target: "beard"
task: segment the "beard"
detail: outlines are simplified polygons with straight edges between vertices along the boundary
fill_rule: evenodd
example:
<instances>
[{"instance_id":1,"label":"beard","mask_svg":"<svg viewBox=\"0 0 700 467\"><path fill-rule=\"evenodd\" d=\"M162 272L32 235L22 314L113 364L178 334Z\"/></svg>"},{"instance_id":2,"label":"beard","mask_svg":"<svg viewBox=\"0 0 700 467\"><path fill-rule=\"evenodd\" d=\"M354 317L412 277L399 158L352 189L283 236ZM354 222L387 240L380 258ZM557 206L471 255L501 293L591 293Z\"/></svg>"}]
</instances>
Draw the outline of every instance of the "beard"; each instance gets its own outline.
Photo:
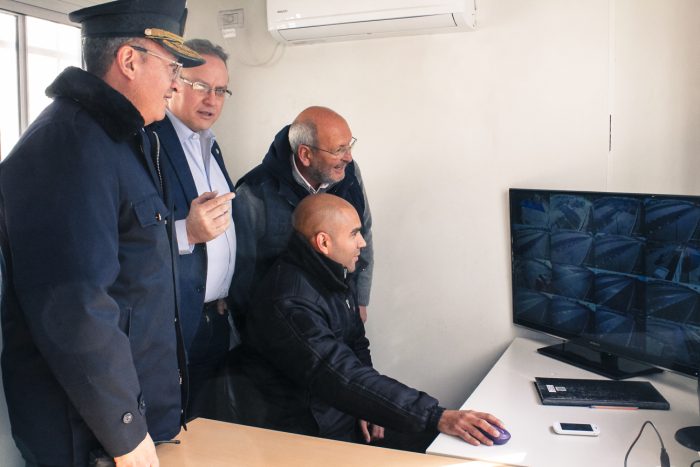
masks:
<instances>
[{"instance_id":1,"label":"beard","mask_svg":"<svg viewBox=\"0 0 700 467\"><path fill-rule=\"evenodd\" d=\"M317 182L321 184L331 184L339 182L344 178L345 174L345 170L343 170L343 175L335 179L332 174L333 167L331 167L326 170L314 164L309 167L309 172L311 177Z\"/></svg>"}]
</instances>

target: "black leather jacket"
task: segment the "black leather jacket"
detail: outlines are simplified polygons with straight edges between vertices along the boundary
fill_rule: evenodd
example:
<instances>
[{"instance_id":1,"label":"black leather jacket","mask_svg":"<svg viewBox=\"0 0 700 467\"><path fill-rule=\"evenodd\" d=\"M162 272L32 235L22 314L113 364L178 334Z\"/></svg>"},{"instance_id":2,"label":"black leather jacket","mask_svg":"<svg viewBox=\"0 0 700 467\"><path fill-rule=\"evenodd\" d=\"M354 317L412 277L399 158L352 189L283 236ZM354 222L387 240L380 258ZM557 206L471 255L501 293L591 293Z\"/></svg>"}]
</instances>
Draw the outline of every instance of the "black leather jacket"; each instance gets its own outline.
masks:
<instances>
[{"instance_id":1,"label":"black leather jacket","mask_svg":"<svg viewBox=\"0 0 700 467\"><path fill-rule=\"evenodd\" d=\"M244 333L244 347L243 372L254 384L259 404L244 404L253 416L243 421L268 428L336 439L353 440L357 418L404 432L418 432L435 429L444 409L439 407L436 399L377 372L372 366L368 340L360 317L352 284L344 267L315 252L303 237L295 233L292 237L288 250L273 266L260 286L253 312L249 315Z\"/></svg>"}]
</instances>

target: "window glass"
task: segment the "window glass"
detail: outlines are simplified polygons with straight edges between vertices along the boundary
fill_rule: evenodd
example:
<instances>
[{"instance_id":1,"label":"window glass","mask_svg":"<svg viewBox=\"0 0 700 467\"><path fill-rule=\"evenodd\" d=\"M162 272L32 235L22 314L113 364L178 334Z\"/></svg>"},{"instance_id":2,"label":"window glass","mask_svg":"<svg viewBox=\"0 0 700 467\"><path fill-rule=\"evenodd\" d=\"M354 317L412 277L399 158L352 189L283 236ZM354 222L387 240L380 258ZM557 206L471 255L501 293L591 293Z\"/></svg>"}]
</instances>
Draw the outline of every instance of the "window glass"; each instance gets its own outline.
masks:
<instances>
[{"instance_id":1,"label":"window glass","mask_svg":"<svg viewBox=\"0 0 700 467\"><path fill-rule=\"evenodd\" d=\"M30 124L51 101L45 94L46 88L52 83L56 76L68 66L81 67L81 46L80 29L75 27L35 18L27 17L26 23L27 35L27 75L28 111L29 122Z\"/></svg>"},{"instance_id":2,"label":"window glass","mask_svg":"<svg viewBox=\"0 0 700 467\"><path fill-rule=\"evenodd\" d=\"M18 78L17 67L17 19L15 15L0 12L0 62L4 65L3 70L0 74L0 102L2 102L2 111L0 111L0 158L4 158L10 151L18 139L20 130Z\"/></svg>"}]
</instances>

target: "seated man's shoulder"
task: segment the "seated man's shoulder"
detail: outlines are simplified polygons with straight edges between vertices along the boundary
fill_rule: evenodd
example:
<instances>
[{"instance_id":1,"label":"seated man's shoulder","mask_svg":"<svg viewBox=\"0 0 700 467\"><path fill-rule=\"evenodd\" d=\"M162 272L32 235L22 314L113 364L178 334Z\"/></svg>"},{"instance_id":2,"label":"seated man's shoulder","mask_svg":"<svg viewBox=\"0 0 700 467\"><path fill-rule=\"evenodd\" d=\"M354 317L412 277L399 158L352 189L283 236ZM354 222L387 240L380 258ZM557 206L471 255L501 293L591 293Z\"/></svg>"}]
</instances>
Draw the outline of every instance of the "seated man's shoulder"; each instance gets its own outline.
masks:
<instances>
[{"instance_id":1,"label":"seated man's shoulder","mask_svg":"<svg viewBox=\"0 0 700 467\"><path fill-rule=\"evenodd\" d=\"M303 301L310 304L320 304L324 302L323 296L318 287L310 277L299 267L291 263L282 260L278 260L271 269L263 282L261 289L266 291L265 294L269 300L276 302L282 300L286 301L291 300L296 300Z\"/></svg>"}]
</instances>

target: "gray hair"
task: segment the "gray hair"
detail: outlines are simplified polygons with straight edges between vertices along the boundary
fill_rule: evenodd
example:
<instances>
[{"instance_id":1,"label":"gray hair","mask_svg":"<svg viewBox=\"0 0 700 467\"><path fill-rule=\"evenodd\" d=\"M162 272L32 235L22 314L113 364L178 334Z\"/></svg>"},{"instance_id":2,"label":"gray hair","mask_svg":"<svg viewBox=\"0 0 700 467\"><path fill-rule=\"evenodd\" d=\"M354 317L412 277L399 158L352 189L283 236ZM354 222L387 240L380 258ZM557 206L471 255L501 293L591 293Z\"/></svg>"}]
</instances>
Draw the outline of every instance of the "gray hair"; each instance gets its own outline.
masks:
<instances>
[{"instance_id":1,"label":"gray hair","mask_svg":"<svg viewBox=\"0 0 700 467\"><path fill-rule=\"evenodd\" d=\"M192 40L185 41L184 45L192 49L201 55L208 55L215 56L219 58L226 64L229 57L228 53L220 46L215 44L208 40L204 39L190 39Z\"/></svg>"},{"instance_id":2,"label":"gray hair","mask_svg":"<svg viewBox=\"0 0 700 467\"><path fill-rule=\"evenodd\" d=\"M104 78L113 62L120 47L127 43L136 39L129 37L83 37L82 49L85 70L98 77Z\"/></svg>"},{"instance_id":3,"label":"gray hair","mask_svg":"<svg viewBox=\"0 0 700 467\"><path fill-rule=\"evenodd\" d=\"M290 125L288 139L294 155L298 156L298 149L299 145L317 146L317 126L312 120L304 120L302 121L296 121Z\"/></svg>"}]
</instances>

